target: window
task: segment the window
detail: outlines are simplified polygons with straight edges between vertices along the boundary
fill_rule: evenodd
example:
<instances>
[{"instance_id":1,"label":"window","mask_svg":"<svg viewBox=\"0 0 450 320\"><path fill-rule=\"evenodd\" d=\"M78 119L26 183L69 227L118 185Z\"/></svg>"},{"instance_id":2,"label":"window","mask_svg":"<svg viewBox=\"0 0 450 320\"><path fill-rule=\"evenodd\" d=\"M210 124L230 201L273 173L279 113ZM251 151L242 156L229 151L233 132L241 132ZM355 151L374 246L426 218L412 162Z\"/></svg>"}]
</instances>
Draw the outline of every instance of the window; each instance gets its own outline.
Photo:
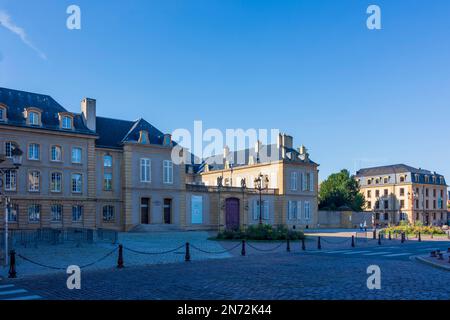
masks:
<instances>
[{"instance_id":1,"label":"window","mask_svg":"<svg viewBox=\"0 0 450 320\"><path fill-rule=\"evenodd\" d=\"M310 220L311 218L311 207L310 202L306 201L305 200L304 207L304 216L305 220Z\"/></svg>"},{"instance_id":2,"label":"window","mask_svg":"<svg viewBox=\"0 0 450 320\"><path fill-rule=\"evenodd\" d=\"M370 198L372 197L372 193L371 190L368 190L367 193L367 197Z\"/></svg>"},{"instance_id":3,"label":"window","mask_svg":"<svg viewBox=\"0 0 450 320\"><path fill-rule=\"evenodd\" d=\"M16 146L14 142L6 142L5 145L5 156L8 158L12 158L12 152L15 148Z\"/></svg>"},{"instance_id":4,"label":"window","mask_svg":"<svg viewBox=\"0 0 450 320\"><path fill-rule=\"evenodd\" d=\"M400 196L404 196L405 194L405 189L404 188L400 188Z\"/></svg>"},{"instance_id":5,"label":"window","mask_svg":"<svg viewBox=\"0 0 450 320\"><path fill-rule=\"evenodd\" d=\"M6 119L6 110L5 108L0 106L0 121L5 121Z\"/></svg>"},{"instance_id":6,"label":"window","mask_svg":"<svg viewBox=\"0 0 450 320\"><path fill-rule=\"evenodd\" d=\"M288 204L288 219L291 220L297 219L297 201L289 201Z\"/></svg>"},{"instance_id":7,"label":"window","mask_svg":"<svg viewBox=\"0 0 450 320\"><path fill-rule=\"evenodd\" d=\"M17 172L14 170L7 170L5 173L5 191L16 191L17 187Z\"/></svg>"},{"instance_id":8,"label":"window","mask_svg":"<svg viewBox=\"0 0 450 320\"><path fill-rule=\"evenodd\" d=\"M403 212L401 212L400 215L400 220L402 221L406 221L407 219L407 214Z\"/></svg>"},{"instance_id":9,"label":"window","mask_svg":"<svg viewBox=\"0 0 450 320\"><path fill-rule=\"evenodd\" d=\"M405 208L405 200L400 200L400 207L401 209Z\"/></svg>"},{"instance_id":10,"label":"window","mask_svg":"<svg viewBox=\"0 0 450 320\"><path fill-rule=\"evenodd\" d=\"M105 222L109 222L114 220L114 206L113 206L108 205L103 207L103 221Z\"/></svg>"},{"instance_id":11,"label":"window","mask_svg":"<svg viewBox=\"0 0 450 320\"><path fill-rule=\"evenodd\" d=\"M386 200L384 202L384 209L389 209L389 202L390 201Z\"/></svg>"},{"instance_id":12,"label":"window","mask_svg":"<svg viewBox=\"0 0 450 320\"><path fill-rule=\"evenodd\" d=\"M405 176L400 176L400 181L401 183L405 182L405 178L406 180Z\"/></svg>"},{"instance_id":13,"label":"window","mask_svg":"<svg viewBox=\"0 0 450 320\"><path fill-rule=\"evenodd\" d=\"M141 182L150 182L151 180L151 163L150 159L149 159L144 158L140 159L140 170Z\"/></svg>"},{"instance_id":14,"label":"window","mask_svg":"<svg viewBox=\"0 0 450 320\"><path fill-rule=\"evenodd\" d=\"M297 172L291 172L290 179L290 186L292 191L296 191L297 189L297 180L298 182L297 176Z\"/></svg>"},{"instance_id":15,"label":"window","mask_svg":"<svg viewBox=\"0 0 450 320\"><path fill-rule=\"evenodd\" d=\"M112 167L112 156L110 155L105 155L104 158L104 166L105 168L109 168Z\"/></svg>"},{"instance_id":16,"label":"window","mask_svg":"<svg viewBox=\"0 0 450 320\"><path fill-rule=\"evenodd\" d=\"M386 185L389 181L389 178L387 177L384 178L384 182Z\"/></svg>"},{"instance_id":17,"label":"window","mask_svg":"<svg viewBox=\"0 0 450 320\"><path fill-rule=\"evenodd\" d=\"M376 190L375 195L376 198L379 198L380 196L380 191L378 190Z\"/></svg>"},{"instance_id":18,"label":"window","mask_svg":"<svg viewBox=\"0 0 450 320\"><path fill-rule=\"evenodd\" d=\"M34 223L39 222L40 220L40 213L41 209L40 205L36 204L35 204L28 206L28 218L29 222Z\"/></svg>"},{"instance_id":19,"label":"window","mask_svg":"<svg viewBox=\"0 0 450 320\"><path fill-rule=\"evenodd\" d=\"M29 191L32 192L39 192L40 188L40 172L38 171L33 171L29 172Z\"/></svg>"},{"instance_id":20,"label":"window","mask_svg":"<svg viewBox=\"0 0 450 320\"><path fill-rule=\"evenodd\" d=\"M426 197L429 197L429 191L428 187L425 191L426 195Z\"/></svg>"},{"instance_id":21,"label":"window","mask_svg":"<svg viewBox=\"0 0 450 320\"><path fill-rule=\"evenodd\" d=\"M30 143L28 150L28 159L31 160L39 160L40 156L40 146L37 144L33 144L35 143L31 144Z\"/></svg>"},{"instance_id":22,"label":"window","mask_svg":"<svg viewBox=\"0 0 450 320\"><path fill-rule=\"evenodd\" d=\"M59 146L57 146L55 145L51 147L51 161L58 161L58 162L62 160L62 148Z\"/></svg>"},{"instance_id":23,"label":"window","mask_svg":"<svg viewBox=\"0 0 450 320\"><path fill-rule=\"evenodd\" d=\"M82 161L82 149L78 147L74 147L72 150L72 163L75 163L80 164Z\"/></svg>"},{"instance_id":24,"label":"window","mask_svg":"<svg viewBox=\"0 0 450 320\"><path fill-rule=\"evenodd\" d=\"M28 123L31 125L39 125L39 113L31 111L28 114Z\"/></svg>"},{"instance_id":25,"label":"window","mask_svg":"<svg viewBox=\"0 0 450 320\"><path fill-rule=\"evenodd\" d=\"M376 201L375 204L375 209L380 209L380 201Z\"/></svg>"},{"instance_id":26,"label":"window","mask_svg":"<svg viewBox=\"0 0 450 320\"><path fill-rule=\"evenodd\" d=\"M437 204L436 200L433 200L433 209L437 209Z\"/></svg>"},{"instance_id":27,"label":"window","mask_svg":"<svg viewBox=\"0 0 450 320\"><path fill-rule=\"evenodd\" d=\"M433 197L436 198L437 196L437 190L435 189L433 189Z\"/></svg>"},{"instance_id":28,"label":"window","mask_svg":"<svg viewBox=\"0 0 450 320\"><path fill-rule=\"evenodd\" d=\"M63 209L62 205L58 204L55 204L51 206L51 222L61 222L62 220L62 215Z\"/></svg>"},{"instance_id":29,"label":"window","mask_svg":"<svg viewBox=\"0 0 450 320\"><path fill-rule=\"evenodd\" d=\"M62 178L62 174L58 172L54 172L52 173L51 174L51 186L50 188L51 192L61 192Z\"/></svg>"},{"instance_id":30,"label":"window","mask_svg":"<svg viewBox=\"0 0 450 320\"><path fill-rule=\"evenodd\" d=\"M425 176L425 183L429 183L429 176Z\"/></svg>"},{"instance_id":31,"label":"window","mask_svg":"<svg viewBox=\"0 0 450 320\"><path fill-rule=\"evenodd\" d=\"M110 173L105 173L104 176L104 190L107 191L111 191L112 189L112 174Z\"/></svg>"},{"instance_id":32,"label":"window","mask_svg":"<svg viewBox=\"0 0 450 320\"><path fill-rule=\"evenodd\" d=\"M419 205L419 200L416 200L416 207L418 210L420 203Z\"/></svg>"},{"instance_id":33,"label":"window","mask_svg":"<svg viewBox=\"0 0 450 320\"><path fill-rule=\"evenodd\" d=\"M373 202L369 201L367 203L367 208L370 209L372 208L372 203Z\"/></svg>"},{"instance_id":34,"label":"window","mask_svg":"<svg viewBox=\"0 0 450 320\"><path fill-rule=\"evenodd\" d=\"M80 222L82 221L83 211L83 206L77 205L72 207L72 221L75 222Z\"/></svg>"},{"instance_id":35,"label":"window","mask_svg":"<svg viewBox=\"0 0 450 320\"><path fill-rule=\"evenodd\" d=\"M389 194L389 190L388 189L384 189L384 196L388 196Z\"/></svg>"},{"instance_id":36,"label":"window","mask_svg":"<svg viewBox=\"0 0 450 320\"><path fill-rule=\"evenodd\" d=\"M65 129L72 129L72 118L68 116L63 116L62 119L62 128Z\"/></svg>"},{"instance_id":37,"label":"window","mask_svg":"<svg viewBox=\"0 0 450 320\"><path fill-rule=\"evenodd\" d=\"M163 165L163 182L166 184L173 184L173 162L169 160L164 160Z\"/></svg>"},{"instance_id":38,"label":"window","mask_svg":"<svg viewBox=\"0 0 450 320\"><path fill-rule=\"evenodd\" d=\"M309 191L313 191L313 174L309 173L307 173L306 176L306 190Z\"/></svg>"},{"instance_id":39,"label":"window","mask_svg":"<svg viewBox=\"0 0 450 320\"><path fill-rule=\"evenodd\" d=\"M426 200L426 209L429 209L429 200Z\"/></svg>"},{"instance_id":40,"label":"window","mask_svg":"<svg viewBox=\"0 0 450 320\"><path fill-rule=\"evenodd\" d=\"M262 213L262 219L265 220L269 220L269 202L266 200L262 200L262 205L261 209ZM255 220L259 220L260 216L260 201L258 200L254 200L253 213L253 219Z\"/></svg>"},{"instance_id":41,"label":"window","mask_svg":"<svg viewBox=\"0 0 450 320\"><path fill-rule=\"evenodd\" d=\"M372 184L372 179L369 178L367 181L367 184L370 185Z\"/></svg>"},{"instance_id":42,"label":"window","mask_svg":"<svg viewBox=\"0 0 450 320\"><path fill-rule=\"evenodd\" d=\"M80 174L72 174L72 180L71 178L72 184L72 192L75 193L81 193L82 191L82 175Z\"/></svg>"},{"instance_id":43,"label":"window","mask_svg":"<svg viewBox=\"0 0 450 320\"><path fill-rule=\"evenodd\" d=\"M12 204L8 209L8 222L12 223L16 223L18 221L18 217L19 207L17 204Z\"/></svg>"}]
</instances>

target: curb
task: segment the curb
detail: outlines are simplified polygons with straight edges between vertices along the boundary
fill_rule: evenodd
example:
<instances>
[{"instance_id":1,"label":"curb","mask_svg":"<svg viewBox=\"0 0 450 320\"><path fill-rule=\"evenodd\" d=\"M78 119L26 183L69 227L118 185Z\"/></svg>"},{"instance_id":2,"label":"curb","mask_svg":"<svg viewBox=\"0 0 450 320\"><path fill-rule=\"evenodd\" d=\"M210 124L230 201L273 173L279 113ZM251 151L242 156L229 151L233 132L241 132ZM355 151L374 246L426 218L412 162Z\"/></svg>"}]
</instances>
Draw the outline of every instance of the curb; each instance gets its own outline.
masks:
<instances>
[{"instance_id":1,"label":"curb","mask_svg":"<svg viewBox=\"0 0 450 320\"><path fill-rule=\"evenodd\" d=\"M416 256L412 258L416 259L415 260L420 262L431 266L442 270L449 271L450 271L450 266L446 266L441 264L430 261L420 256Z\"/></svg>"}]
</instances>

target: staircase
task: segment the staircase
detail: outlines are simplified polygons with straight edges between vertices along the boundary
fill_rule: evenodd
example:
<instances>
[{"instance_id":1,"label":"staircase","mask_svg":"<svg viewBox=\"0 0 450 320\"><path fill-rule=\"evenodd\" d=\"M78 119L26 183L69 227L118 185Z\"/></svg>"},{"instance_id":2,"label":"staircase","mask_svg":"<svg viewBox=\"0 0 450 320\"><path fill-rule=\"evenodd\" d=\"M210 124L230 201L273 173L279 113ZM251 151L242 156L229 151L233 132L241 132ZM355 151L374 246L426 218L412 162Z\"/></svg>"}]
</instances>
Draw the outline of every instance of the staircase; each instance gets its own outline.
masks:
<instances>
[{"instance_id":1,"label":"staircase","mask_svg":"<svg viewBox=\"0 0 450 320\"><path fill-rule=\"evenodd\" d=\"M176 225L168 224L140 224L142 225L138 225L131 230L130 231L130 232L135 233L156 233L161 232L159 233L168 232L172 232L183 231L183 229Z\"/></svg>"}]
</instances>

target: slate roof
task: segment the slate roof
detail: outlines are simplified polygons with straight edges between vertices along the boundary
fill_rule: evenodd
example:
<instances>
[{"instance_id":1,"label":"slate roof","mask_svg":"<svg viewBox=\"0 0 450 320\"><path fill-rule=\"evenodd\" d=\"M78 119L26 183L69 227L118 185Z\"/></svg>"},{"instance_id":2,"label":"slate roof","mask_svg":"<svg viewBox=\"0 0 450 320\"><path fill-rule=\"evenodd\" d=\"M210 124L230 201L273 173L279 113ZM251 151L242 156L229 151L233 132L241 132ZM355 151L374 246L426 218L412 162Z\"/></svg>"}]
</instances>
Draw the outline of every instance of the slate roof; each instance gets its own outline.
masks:
<instances>
[{"instance_id":1,"label":"slate roof","mask_svg":"<svg viewBox=\"0 0 450 320\"><path fill-rule=\"evenodd\" d=\"M356 176L372 176L388 174L403 173L423 174L430 175L434 175L431 171L420 169L415 168L404 164L395 164L397 165L392 165L361 169L357 172Z\"/></svg>"},{"instance_id":2,"label":"slate roof","mask_svg":"<svg viewBox=\"0 0 450 320\"><path fill-rule=\"evenodd\" d=\"M63 107L50 96L0 87L0 104L6 105L7 109L7 115L8 121L4 123L0 123L0 125L5 125L23 127L29 127L26 123L23 113L25 108L34 107L42 110L41 118L42 126L40 127L33 127L36 129L62 131L67 132L68 130L60 129L58 113L69 111ZM70 112L74 117L73 126L74 124L74 130L70 130L70 132L95 135L95 133L86 127L80 114Z\"/></svg>"}]
</instances>

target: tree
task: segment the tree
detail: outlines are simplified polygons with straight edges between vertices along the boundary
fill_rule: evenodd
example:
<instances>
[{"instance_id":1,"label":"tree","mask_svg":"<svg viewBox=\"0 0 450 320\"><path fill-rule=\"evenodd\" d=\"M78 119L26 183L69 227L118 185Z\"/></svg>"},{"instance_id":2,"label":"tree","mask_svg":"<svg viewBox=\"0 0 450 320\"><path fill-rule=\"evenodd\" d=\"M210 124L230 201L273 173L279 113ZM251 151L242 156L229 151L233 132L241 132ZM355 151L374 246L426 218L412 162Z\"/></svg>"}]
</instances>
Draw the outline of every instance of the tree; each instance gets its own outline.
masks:
<instances>
[{"instance_id":1,"label":"tree","mask_svg":"<svg viewBox=\"0 0 450 320\"><path fill-rule=\"evenodd\" d=\"M362 211L365 203L365 198L360 192L359 184L350 173L348 170L344 169L338 173L332 174L324 181L322 183L320 187L319 198L319 208L325 210L336 210L345 207L347 207L354 211Z\"/></svg>"}]
</instances>

